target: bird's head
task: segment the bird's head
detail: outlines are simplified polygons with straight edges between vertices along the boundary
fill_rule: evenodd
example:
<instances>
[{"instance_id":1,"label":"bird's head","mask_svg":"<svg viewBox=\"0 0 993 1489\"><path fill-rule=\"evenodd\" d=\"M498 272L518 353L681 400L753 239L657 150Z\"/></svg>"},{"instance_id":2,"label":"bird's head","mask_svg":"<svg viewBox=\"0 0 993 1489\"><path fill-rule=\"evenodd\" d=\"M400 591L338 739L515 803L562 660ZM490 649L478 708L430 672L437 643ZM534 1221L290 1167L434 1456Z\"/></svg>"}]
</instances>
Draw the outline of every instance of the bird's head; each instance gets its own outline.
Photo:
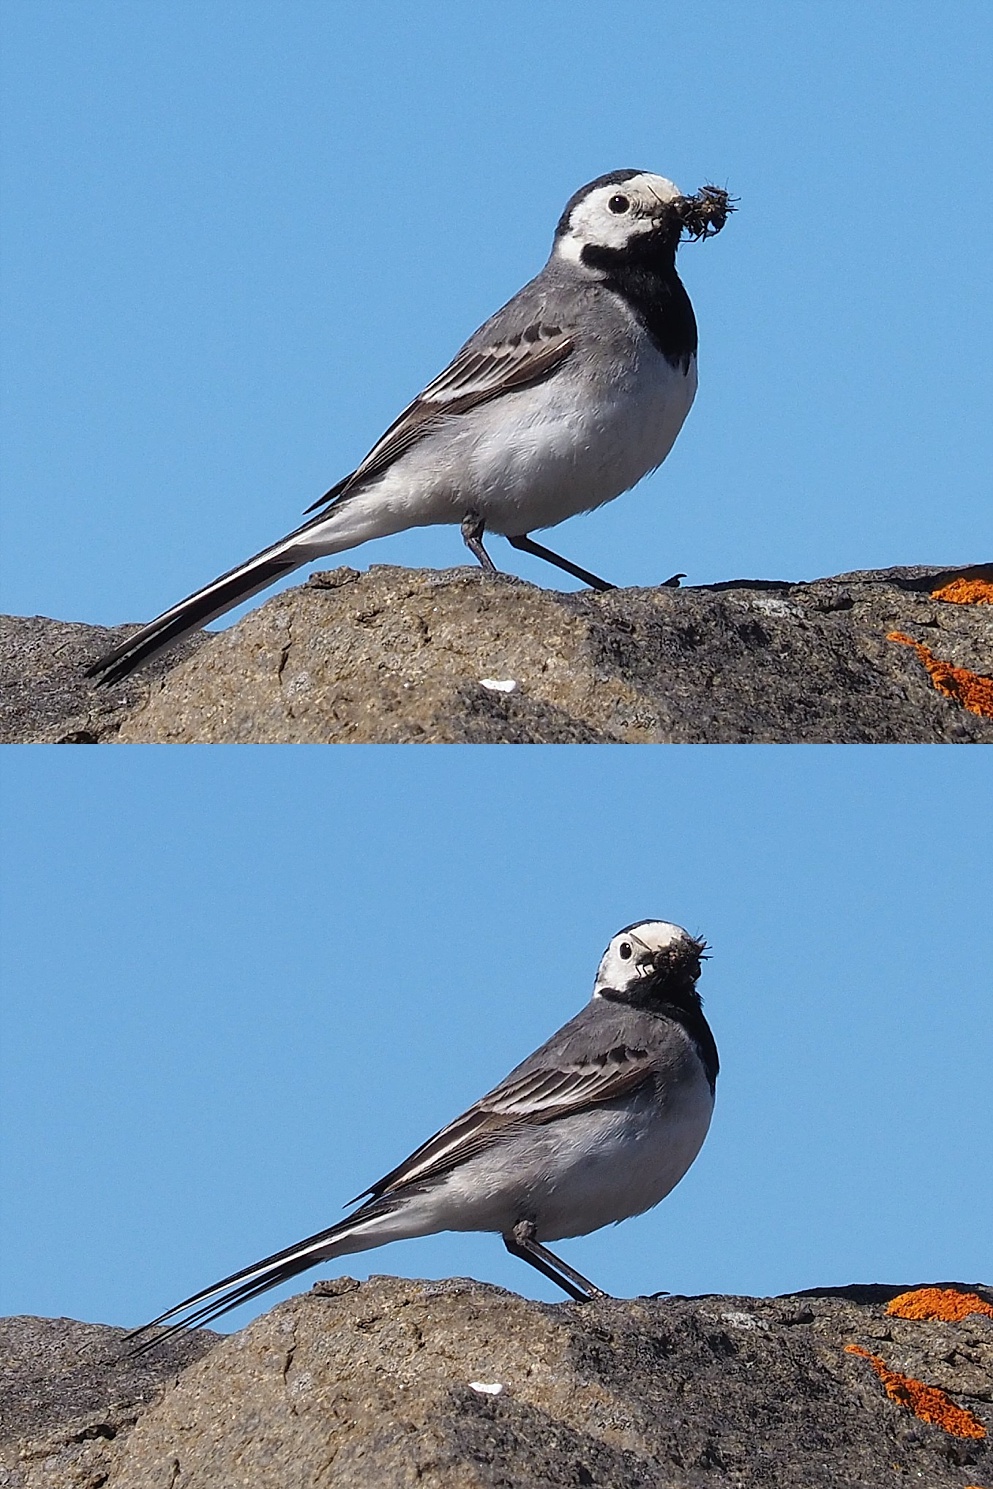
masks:
<instances>
[{"instance_id":1,"label":"bird's head","mask_svg":"<svg viewBox=\"0 0 993 1489\"><path fill-rule=\"evenodd\" d=\"M594 987L594 995L642 1007L667 1004L700 1006L696 986L707 944L693 937L680 926L657 920L646 920L627 927L613 937L601 960Z\"/></svg>"},{"instance_id":2,"label":"bird's head","mask_svg":"<svg viewBox=\"0 0 993 1489\"><path fill-rule=\"evenodd\" d=\"M704 237L720 231L733 207L726 190L705 185L695 197L684 196L673 182L659 175L631 169L612 172L598 178L575 193L566 206L556 230L552 254L594 272L608 271L616 255L649 266L672 262L681 236Z\"/></svg>"}]
</instances>

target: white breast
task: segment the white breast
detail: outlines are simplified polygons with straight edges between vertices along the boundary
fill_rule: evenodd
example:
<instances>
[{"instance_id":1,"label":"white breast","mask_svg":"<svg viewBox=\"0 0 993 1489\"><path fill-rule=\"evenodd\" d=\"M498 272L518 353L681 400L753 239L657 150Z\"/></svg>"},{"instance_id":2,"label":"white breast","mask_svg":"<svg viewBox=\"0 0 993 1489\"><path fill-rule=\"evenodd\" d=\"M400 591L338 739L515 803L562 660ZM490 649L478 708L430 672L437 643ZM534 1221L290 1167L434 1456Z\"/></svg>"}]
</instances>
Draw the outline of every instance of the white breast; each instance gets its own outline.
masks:
<instances>
[{"instance_id":1,"label":"white breast","mask_svg":"<svg viewBox=\"0 0 993 1489\"><path fill-rule=\"evenodd\" d=\"M714 1108L709 1086L702 1074L700 1080L682 1094L678 1102L662 1108L648 1098L619 1110L604 1109L586 1114L583 1132L569 1124L572 1151L561 1155L569 1180L552 1188L537 1217L539 1239L550 1241L583 1234L648 1210L661 1201L683 1177L702 1148Z\"/></svg>"},{"instance_id":2,"label":"white breast","mask_svg":"<svg viewBox=\"0 0 993 1489\"><path fill-rule=\"evenodd\" d=\"M697 382L695 358L686 370L672 367L645 338L636 357L627 365L591 371L567 363L559 376L482 409L488 416L468 460L478 492L478 507L489 529L510 535L551 526L582 511L592 510L632 487L666 458L693 403Z\"/></svg>"}]
</instances>

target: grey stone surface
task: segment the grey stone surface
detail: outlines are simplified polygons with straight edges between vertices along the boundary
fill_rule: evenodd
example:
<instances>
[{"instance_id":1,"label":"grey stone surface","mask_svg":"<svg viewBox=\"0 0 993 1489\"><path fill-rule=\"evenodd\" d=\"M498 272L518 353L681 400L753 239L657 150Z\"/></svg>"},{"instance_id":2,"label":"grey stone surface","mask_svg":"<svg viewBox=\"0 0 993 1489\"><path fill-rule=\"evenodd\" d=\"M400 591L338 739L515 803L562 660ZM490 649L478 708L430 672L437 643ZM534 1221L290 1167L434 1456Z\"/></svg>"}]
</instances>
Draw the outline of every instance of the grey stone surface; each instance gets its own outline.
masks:
<instances>
[{"instance_id":1,"label":"grey stone surface","mask_svg":"<svg viewBox=\"0 0 993 1489\"><path fill-rule=\"evenodd\" d=\"M907 568L852 574L804 583L737 581L714 586L565 594L477 570L333 569L271 599L223 634L195 637L185 648L115 689L95 689L80 676L83 663L124 633L42 620L8 620L0 635L0 672L8 698L2 718L5 739L76 742L476 742L480 743L681 742L993 742L993 723L938 692L914 651L886 639L895 630L925 643L938 659L981 675L993 674L993 606L952 604L932 598L931 590L959 575L993 579L993 564L959 568Z\"/></svg>"},{"instance_id":2,"label":"grey stone surface","mask_svg":"<svg viewBox=\"0 0 993 1489\"><path fill-rule=\"evenodd\" d=\"M285 1302L176 1372L174 1361L150 1383L137 1377L156 1359L107 1364L105 1377L90 1373L77 1393L48 1385L61 1353L37 1357L31 1335L15 1341L41 1385L43 1423L30 1397L13 1412L6 1442L7 1484L22 1489L230 1489L239 1485L293 1489L394 1489L540 1489L566 1485L597 1485L610 1489L861 1489L904 1483L946 1489L990 1484L993 1452L987 1439L956 1437L888 1398L871 1365L845 1348L859 1344L897 1370L943 1390L989 1431L993 1426L993 1318L974 1315L959 1323L907 1321L887 1316L884 1303L902 1287L828 1289L785 1298L667 1297L541 1305L463 1278L436 1283L376 1277L361 1285L343 1277ZM80 1347L115 1357L117 1331L65 1324L80 1331ZM77 1450L95 1443L92 1475L85 1479ZM23 1452L18 1443L44 1429L47 1447ZM19 1410L28 1430L17 1436Z\"/></svg>"},{"instance_id":3,"label":"grey stone surface","mask_svg":"<svg viewBox=\"0 0 993 1489\"><path fill-rule=\"evenodd\" d=\"M126 1357L122 1343L124 1330L65 1319L14 1317L0 1320L0 1487L9 1489L96 1489L105 1482L115 1453L140 1414L176 1379L183 1368L211 1348L220 1336L205 1329L174 1340L160 1350L139 1358Z\"/></svg>"},{"instance_id":4,"label":"grey stone surface","mask_svg":"<svg viewBox=\"0 0 993 1489\"><path fill-rule=\"evenodd\" d=\"M0 743L99 743L115 737L124 719L147 698L149 690L164 673L209 640L202 632L186 640L168 657L154 660L146 675L132 677L111 691L98 689L85 676L86 667L130 633L129 625L110 628L38 617L0 616Z\"/></svg>"}]
</instances>

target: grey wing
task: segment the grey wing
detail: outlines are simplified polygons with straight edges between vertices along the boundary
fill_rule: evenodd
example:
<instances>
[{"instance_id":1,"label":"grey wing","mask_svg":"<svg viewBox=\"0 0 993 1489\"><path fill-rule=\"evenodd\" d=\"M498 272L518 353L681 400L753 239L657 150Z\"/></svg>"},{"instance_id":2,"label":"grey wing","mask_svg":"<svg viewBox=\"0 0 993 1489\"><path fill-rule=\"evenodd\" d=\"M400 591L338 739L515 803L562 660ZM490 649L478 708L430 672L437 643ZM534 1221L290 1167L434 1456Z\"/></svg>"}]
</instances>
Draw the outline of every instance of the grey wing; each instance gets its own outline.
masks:
<instances>
[{"instance_id":1,"label":"grey wing","mask_svg":"<svg viewBox=\"0 0 993 1489\"><path fill-rule=\"evenodd\" d=\"M654 1065L649 1052L620 1043L602 1055L573 1061L564 1060L516 1072L428 1141L363 1194L376 1199L411 1184L419 1184L437 1177L483 1150L516 1127L542 1124L617 1098L637 1089L653 1077Z\"/></svg>"},{"instance_id":2,"label":"grey wing","mask_svg":"<svg viewBox=\"0 0 993 1489\"><path fill-rule=\"evenodd\" d=\"M563 363L573 350L574 339L557 325L547 324L538 315L519 330L501 332L499 324L505 313L500 312L473 336L452 361L398 417L351 475L327 492L308 511L337 500L341 500L384 471L442 419L459 414L506 393L542 380Z\"/></svg>"}]
</instances>

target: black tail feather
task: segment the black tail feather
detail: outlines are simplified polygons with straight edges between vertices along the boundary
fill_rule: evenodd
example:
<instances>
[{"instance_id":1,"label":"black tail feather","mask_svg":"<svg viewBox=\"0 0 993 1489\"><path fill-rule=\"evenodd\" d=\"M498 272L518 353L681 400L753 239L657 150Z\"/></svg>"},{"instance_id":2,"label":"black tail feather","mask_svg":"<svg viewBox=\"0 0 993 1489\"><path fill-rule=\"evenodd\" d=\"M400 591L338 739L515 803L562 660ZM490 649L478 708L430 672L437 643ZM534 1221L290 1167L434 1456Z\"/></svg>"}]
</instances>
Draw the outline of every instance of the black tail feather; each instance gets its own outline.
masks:
<instances>
[{"instance_id":1,"label":"black tail feather","mask_svg":"<svg viewBox=\"0 0 993 1489\"><path fill-rule=\"evenodd\" d=\"M218 1294L234 1290L235 1284L254 1286L267 1277L273 1280L264 1282L264 1287L275 1286L282 1280L282 1269L300 1263L296 1270L315 1265L324 1258L310 1254L318 1247L332 1240L352 1224L352 1219L339 1223L243 1268L196 1292L132 1332L126 1337L131 1338L163 1323L197 1305L216 1298ZM288 1271L287 1276L296 1274Z\"/></svg>"},{"instance_id":2,"label":"black tail feather","mask_svg":"<svg viewBox=\"0 0 993 1489\"><path fill-rule=\"evenodd\" d=\"M328 1259L323 1250L326 1245L348 1233L357 1222L374 1219L392 1209L390 1201L372 1200L363 1205L350 1218L240 1270L197 1292L128 1334L125 1339L133 1340L166 1323L169 1327L136 1347L133 1353L139 1354L187 1329L205 1325L232 1309Z\"/></svg>"},{"instance_id":3,"label":"black tail feather","mask_svg":"<svg viewBox=\"0 0 993 1489\"><path fill-rule=\"evenodd\" d=\"M100 685L110 685L123 679L149 658L170 645L188 632L205 624L270 585L277 579L299 567L307 558L273 556L250 567L243 565L178 604L139 630L88 668L85 675L98 678Z\"/></svg>"},{"instance_id":4,"label":"black tail feather","mask_svg":"<svg viewBox=\"0 0 993 1489\"><path fill-rule=\"evenodd\" d=\"M145 1339L128 1352L134 1356L141 1355L183 1332L200 1327L205 1327L224 1314L264 1293L319 1263L320 1257L284 1264L262 1278L230 1289L217 1298L171 1324L161 1332ZM147 1324L125 1336L127 1340L135 1339L158 1326L157 1322ZM171 1310L162 1318L168 1318L187 1305L179 1305L178 1310Z\"/></svg>"}]
</instances>

